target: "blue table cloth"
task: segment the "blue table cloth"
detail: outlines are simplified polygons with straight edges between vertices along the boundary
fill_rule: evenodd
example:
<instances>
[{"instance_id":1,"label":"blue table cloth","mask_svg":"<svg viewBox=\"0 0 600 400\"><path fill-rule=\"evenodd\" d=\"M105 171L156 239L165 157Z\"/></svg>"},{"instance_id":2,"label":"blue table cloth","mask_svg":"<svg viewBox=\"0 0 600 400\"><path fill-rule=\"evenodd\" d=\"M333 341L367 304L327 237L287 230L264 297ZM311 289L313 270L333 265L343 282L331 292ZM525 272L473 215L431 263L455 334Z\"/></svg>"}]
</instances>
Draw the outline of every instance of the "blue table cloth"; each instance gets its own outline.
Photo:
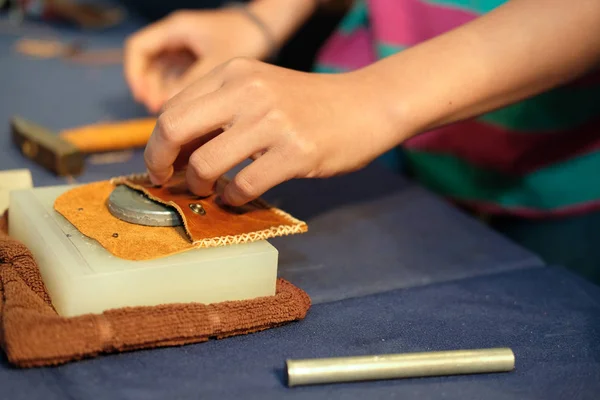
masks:
<instances>
[{"instance_id":1,"label":"blue table cloth","mask_svg":"<svg viewBox=\"0 0 600 400\"><path fill-rule=\"evenodd\" d=\"M196 345L108 356L55 368L16 370L0 363L0 399L148 399L366 399L394 398L405 399L597 399L600 391L600 294L597 288L559 268L540 267L389 292L314 306L304 321L261 333ZM287 358L321 357L491 347L510 346L516 355L516 370L509 373L339 384L308 387L287 388L284 376L284 363Z\"/></svg>"},{"instance_id":2,"label":"blue table cloth","mask_svg":"<svg viewBox=\"0 0 600 400\"><path fill-rule=\"evenodd\" d=\"M280 250L280 275L308 291L315 304L305 320L277 329L241 337L195 345L107 356L54 368L15 370L3 358L0 364L0 399L51 399L56 398L105 399L283 398L468 398L507 399L596 398L600 390L600 290L558 267L547 267L535 255L511 243L407 179L375 164L360 172L328 180L300 180L280 185L264 197L309 223L308 234L275 239L271 242ZM35 60L15 53L12 46L23 34L0 34L0 169L30 168L36 187L67 183L22 157L9 139L9 117L17 114L56 130L94 122L101 119L121 119L145 116L144 110L133 102L123 80L121 66L95 67L70 64L60 60ZM283 375L284 359L486 347L507 346L515 350L518 368L512 373L321 386L287 389ZM123 164L89 165L77 182L89 182L144 170L140 150ZM99 34L82 36L95 48L118 47L136 25L130 24ZM62 40L83 35L77 32L62 30L55 32Z\"/></svg>"}]
</instances>

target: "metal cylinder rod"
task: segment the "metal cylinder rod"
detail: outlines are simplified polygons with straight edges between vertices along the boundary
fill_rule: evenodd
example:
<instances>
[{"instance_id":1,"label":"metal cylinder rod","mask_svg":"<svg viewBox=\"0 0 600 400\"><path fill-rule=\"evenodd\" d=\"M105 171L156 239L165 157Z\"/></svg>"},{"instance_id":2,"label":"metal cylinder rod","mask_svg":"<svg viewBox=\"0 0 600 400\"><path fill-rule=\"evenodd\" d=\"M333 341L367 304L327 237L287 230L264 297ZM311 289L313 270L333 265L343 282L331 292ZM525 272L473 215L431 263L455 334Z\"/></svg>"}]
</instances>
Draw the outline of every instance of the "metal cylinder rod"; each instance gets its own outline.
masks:
<instances>
[{"instance_id":1,"label":"metal cylinder rod","mask_svg":"<svg viewBox=\"0 0 600 400\"><path fill-rule=\"evenodd\" d=\"M493 348L491 349L461 350L446 351L347 357L314 359L286 360L289 387L295 386L360 381L438 376L485 373L506 372L513 370L515 366L515 356L510 348Z\"/></svg>"}]
</instances>

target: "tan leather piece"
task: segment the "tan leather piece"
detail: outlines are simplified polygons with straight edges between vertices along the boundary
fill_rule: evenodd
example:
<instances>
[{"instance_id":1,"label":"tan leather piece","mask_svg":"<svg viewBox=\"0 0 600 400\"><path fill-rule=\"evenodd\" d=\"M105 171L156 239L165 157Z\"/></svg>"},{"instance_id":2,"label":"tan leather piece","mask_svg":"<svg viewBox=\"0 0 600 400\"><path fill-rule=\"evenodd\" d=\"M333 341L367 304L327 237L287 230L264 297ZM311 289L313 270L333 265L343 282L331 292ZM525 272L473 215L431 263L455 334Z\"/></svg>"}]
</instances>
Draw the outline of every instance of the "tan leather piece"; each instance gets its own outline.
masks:
<instances>
[{"instance_id":1,"label":"tan leather piece","mask_svg":"<svg viewBox=\"0 0 600 400\"><path fill-rule=\"evenodd\" d=\"M188 237L193 243L195 247L212 247L243 243L266 239L281 236L307 232L307 225L283 211L271 206L261 199L256 200L242 207L232 207L223 205L217 193L201 199L188 191L185 179L185 171L180 171L166 184L161 187L154 187L146 174L127 177L116 178L112 180L113 184L124 184L132 188L143 192L152 199L175 208L182 217ZM200 205L204 211L200 214L193 211L190 206ZM224 184L226 180L222 179L218 184Z\"/></svg>"},{"instance_id":2,"label":"tan leather piece","mask_svg":"<svg viewBox=\"0 0 600 400\"><path fill-rule=\"evenodd\" d=\"M170 304L148 307L132 307L110 310L100 314L91 314L68 318L59 316L52 306L36 262L27 248L6 234L6 215L0 219L0 275L0 344L10 363L19 367L34 367L56 365L104 354L204 342L214 338L218 339L265 330L305 318L311 304L310 296L286 280L278 279L275 295L242 301L234 301L211 304L190 303L184 304Z\"/></svg>"},{"instance_id":3,"label":"tan leather piece","mask_svg":"<svg viewBox=\"0 0 600 400\"><path fill-rule=\"evenodd\" d=\"M150 227L128 223L113 216L106 207L106 203L115 186L108 181L101 181L76 187L66 192L57 198L54 205L56 211L62 215L84 235L93 239L114 255L121 258L131 260L145 260L158 258L192 249L194 245L188 240L184 228L162 227Z\"/></svg>"},{"instance_id":4,"label":"tan leather piece","mask_svg":"<svg viewBox=\"0 0 600 400\"><path fill-rule=\"evenodd\" d=\"M307 228L305 223L276 208L271 207L262 200L258 200L249 205L235 209L220 205L217 194L201 200L187 191L184 180L178 175L162 188L155 188L144 174L82 185L65 192L55 200L54 208L84 235L95 240L113 255L124 259L138 261L159 258L196 248L216 247L262 240L280 236L306 232ZM120 184L125 184L137 190L142 191L155 200L173 207L181 214L186 227L150 227L125 222L113 216L109 211L106 205L111 192ZM195 213L189 208L190 203L200 203L207 213L200 215Z\"/></svg>"}]
</instances>

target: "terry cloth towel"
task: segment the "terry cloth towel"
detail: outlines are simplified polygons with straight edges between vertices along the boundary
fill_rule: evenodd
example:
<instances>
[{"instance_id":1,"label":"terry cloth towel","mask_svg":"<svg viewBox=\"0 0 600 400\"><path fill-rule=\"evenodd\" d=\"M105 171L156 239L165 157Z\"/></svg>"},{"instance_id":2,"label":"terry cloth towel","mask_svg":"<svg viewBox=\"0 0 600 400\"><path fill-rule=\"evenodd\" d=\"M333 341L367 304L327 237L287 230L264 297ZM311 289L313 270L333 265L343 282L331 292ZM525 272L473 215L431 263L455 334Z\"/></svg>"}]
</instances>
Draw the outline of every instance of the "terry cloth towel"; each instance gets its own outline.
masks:
<instances>
[{"instance_id":1,"label":"terry cloth towel","mask_svg":"<svg viewBox=\"0 0 600 400\"><path fill-rule=\"evenodd\" d=\"M10 362L17 367L34 367L55 365L108 353L195 343L255 332L275 327L304 318L311 304L309 296L303 291L287 281L279 279L275 296L242 301L233 301L207 305L195 303L126 308L110 310L100 314L92 314L69 318L59 316L54 309L32 254L25 246L7 235L7 212L0 220L0 343Z\"/></svg>"}]
</instances>

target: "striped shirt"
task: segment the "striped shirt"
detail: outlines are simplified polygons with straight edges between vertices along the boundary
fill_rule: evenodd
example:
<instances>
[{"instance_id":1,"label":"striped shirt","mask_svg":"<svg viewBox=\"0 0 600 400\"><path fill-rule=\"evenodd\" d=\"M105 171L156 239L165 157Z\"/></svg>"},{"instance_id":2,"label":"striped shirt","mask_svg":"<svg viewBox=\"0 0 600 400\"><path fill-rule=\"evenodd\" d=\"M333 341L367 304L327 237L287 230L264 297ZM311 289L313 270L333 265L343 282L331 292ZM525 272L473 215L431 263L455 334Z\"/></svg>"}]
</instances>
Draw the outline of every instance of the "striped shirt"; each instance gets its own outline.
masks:
<instances>
[{"instance_id":1,"label":"striped shirt","mask_svg":"<svg viewBox=\"0 0 600 400\"><path fill-rule=\"evenodd\" d=\"M384 155L385 160L403 164L421 183L452 201L482 213L511 215L534 218L576 214L600 209L600 74L596 73L569 84L473 119L437 129L409 139L398 150ZM344 18L336 31L320 51L314 72L329 73L349 71L363 67L470 21L502 4L505 0L359 0Z\"/></svg>"}]
</instances>

